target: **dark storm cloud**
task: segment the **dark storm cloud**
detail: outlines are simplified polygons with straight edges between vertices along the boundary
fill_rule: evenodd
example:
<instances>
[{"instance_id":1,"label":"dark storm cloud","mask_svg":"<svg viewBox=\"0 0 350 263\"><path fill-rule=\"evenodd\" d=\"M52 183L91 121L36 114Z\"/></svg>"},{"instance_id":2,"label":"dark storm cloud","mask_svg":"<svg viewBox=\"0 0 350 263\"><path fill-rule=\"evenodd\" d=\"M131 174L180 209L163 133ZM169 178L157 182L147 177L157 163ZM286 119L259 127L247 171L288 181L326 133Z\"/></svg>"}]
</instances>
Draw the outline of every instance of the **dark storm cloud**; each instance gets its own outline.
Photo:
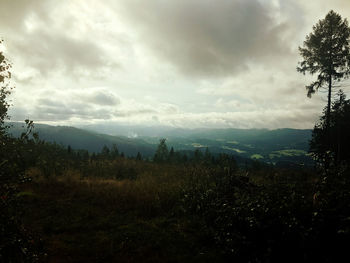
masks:
<instances>
[{"instance_id":1,"label":"dark storm cloud","mask_svg":"<svg viewBox=\"0 0 350 263\"><path fill-rule=\"evenodd\" d=\"M84 97L83 95L83 99L84 99L88 102L94 104L99 105L115 106L120 104L120 99L114 95L110 93L102 91L97 91L95 92ZM80 99L82 98L80 94Z\"/></svg>"},{"instance_id":2,"label":"dark storm cloud","mask_svg":"<svg viewBox=\"0 0 350 263\"><path fill-rule=\"evenodd\" d=\"M30 114L36 117L38 121L62 121L75 119L88 120L108 120L112 118L124 117L126 118L151 114L168 112L168 111L176 106L168 104L163 104L156 109L152 108L152 105L135 104L128 101L123 101L115 95L105 90L95 90L89 91L83 91L79 93L75 93L60 100L53 99L52 97L63 97L58 91L52 91L52 96L49 97L44 94L39 94ZM16 115L24 116L21 111L17 110Z\"/></svg>"},{"instance_id":3,"label":"dark storm cloud","mask_svg":"<svg viewBox=\"0 0 350 263\"><path fill-rule=\"evenodd\" d=\"M12 53L22 60L26 67L33 68L40 72L43 75L63 70L64 74L68 76L75 76L88 75L92 72L96 73L107 66L117 66L116 63L111 62L101 45L94 37L94 32L89 32L87 36L84 32L72 33L71 29L79 30L74 27L78 24L74 16L70 14L69 5L61 7L59 2L51 0L40 1L30 0L1 0L1 10L0 21L2 30L1 37L5 39ZM68 14L64 21L56 22L63 18L54 16L59 15L60 7L64 12L61 16Z\"/></svg>"},{"instance_id":4,"label":"dark storm cloud","mask_svg":"<svg viewBox=\"0 0 350 263\"><path fill-rule=\"evenodd\" d=\"M66 73L82 73L81 71L87 70L92 71L104 66L105 66L105 60L103 51L93 42L85 39L76 39L58 32L53 33L45 30L46 31L37 31L25 35L25 41L19 41L16 46L17 50L22 53L26 53L26 58L29 59L28 63L45 75L55 69L64 69Z\"/></svg>"},{"instance_id":5,"label":"dark storm cloud","mask_svg":"<svg viewBox=\"0 0 350 263\"><path fill-rule=\"evenodd\" d=\"M46 97L38 98L33 109L32 115L37 117L38 121L60 121L69 120L73 118L86 119L100 119L107 120L111 118L111 114L110 109L106 108L99 108L95 107L95 105L83 100L76 101L72 98L64 101L59 101Z\"/></svg>"},{"instance_id":6,"label":"dark storm cloud","mask_svg":"<svg viewBox=\"0 0 350 263\"><path fill-rule=\"evenodd\" d=\"M29 0L1 0L0 7L0 23L4 26L8 27L8 28L16 31L24 29L24 21L29 15L36 14L42 20L46 22L50 19L48 15L52 1L48 0L47 1Z\"/></svg>"},{"instance_id":7,"label":"dark storm cloud","mask_svg":"<svg viewBox=\"0 0 350 263\"><path fill-rule=\"evenodd\" d=\"M229 75L245 70L248 63L255 63L271 64L284 57L288 57L291 53L288 38L285 33L290 27L287 21L281 23L277 21L276 16L279 10L265 1L253 0L237 0L233 1L221 0L214 1L204 0L188 0L168 1L152 0L148 1L124 0L120 7L126 18L133 23L141 35L141 39L156 55L166 59L185 74L218 76Z\"/></svg>"}]
</instances>

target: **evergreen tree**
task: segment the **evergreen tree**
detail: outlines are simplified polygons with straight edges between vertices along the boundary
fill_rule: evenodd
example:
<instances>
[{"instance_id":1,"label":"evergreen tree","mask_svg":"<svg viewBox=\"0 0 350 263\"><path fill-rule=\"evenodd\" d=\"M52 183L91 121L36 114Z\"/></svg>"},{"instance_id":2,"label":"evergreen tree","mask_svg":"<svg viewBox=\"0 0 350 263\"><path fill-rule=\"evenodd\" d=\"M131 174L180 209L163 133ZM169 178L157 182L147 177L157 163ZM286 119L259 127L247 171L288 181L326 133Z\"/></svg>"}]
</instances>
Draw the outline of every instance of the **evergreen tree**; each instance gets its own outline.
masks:
<instances>
[{"instance_id":1,"label":"evergreen tree","mask_svg":"<svg viewBox=\"0 0 350 263\"><path fill-rule=\"evenodd\" d=\"M142 160L142 156L140 152L138 152L136 158L136 160L141 161Z\"/></svg>"},{"instance_id":2,"label":"evergreen tree","mask_svg":"<svg viewBox=\"0 0 350 263\"><path fill-rule=\"evenodd\" d=\"M212 157L210 152L207 146L204 154L204 160L207 166L208 165L212 162L211 161Z\"/></svg>"},{"instance_id":3,"label":"evergreen tree","mask_svg":"<svg viewBox=\"0 0 350 263\"><path fill-rule=\"evenodd\" d=\"M167 161L169 156L169 152L168 148L166 144L166 139L162 138L164 139L160 139L160 142L155 153L153 160L156 162L163 162Z\"/></svg>"},{"instance_id":4,"label":"evergreen tree","mask_svg":"<svg viewBox=\"0 0 350 263\"><path fill-rule=\"evenodd\" d=\"M196 149L194 152L194 161L196 162L200 162L202 159L203 155L200 149Z\"/></svg>"},{"instance_id":5,"label":"evergreen tree","mask_svg":"<svg viewBox=\"0 0 350 263\"><path fill-rule=\"evenodd\" d=\"M339 91L337 100L332 105L329 120L329 129L326 123L327 110L325 107L324 113L319 122L315 125L310 143L310 152L316 161L323 166L327 166L327 162L334 167L342 164L346 164L350 163L350 154L349 150L350 146L350 100L347 100L345 94L341 91ZM328 128L331 136L329 143L327 139L328 134Z\"/></svg>"},{"instance_id":6,"label":"evergreen tree","mask_svg":"<svg viewBox=\"0 0 350 263\"><path fill-rule=\"evenodd\" d=\"M118 157L119 155L119 151L116 144L114 144L112 145L111 154L111 158L114 159Z\"/></svg>"},{"instance_id":7,"label":"evergreen tree","mask_svg":"<svg viewBox=\"0 0 350 263\"><path fill-rule=\"evenodd\" d=\"M67 149L67 153L70 154L72 153L72 149L70 145L68 145Z\"/></svg>"},{"instance_id":8,"label":"evergreen tree","mask_svg":"<svg viewBox=\"0 0 350 263\"><path fill-rule=\"evenodd\" d=\"M108 158L110 157L110 149L105 145L104 145L101 151L101 153L102 157L107 159Z\"/></svg>"},{"instance_id":9,"label":"evergreen tree","mask_svg":"<svg viewBox=\"0 0 350 263\"><path fill-rule=\"evenodd\" d=\"M187 154L183 154L182 161L183 163L187 163L188 162L188 158Z\"/></svg>"},{"instance_id":10,"label":"evergreen tree","mask_svg":"<svg viewBox=\"0 0 350 263\"><path fill-rule=\"evenodd\" d=\"M309 97L316 92L315 91L323 88L327 90L328 96L325 125L327 131L330 125L330 118L332 91L335 87L334 82L338 82L344 78L348 77L350 73L349 61L350 59L350 46L349 42L350 34L350 30L347 19L343 20L341 16L332 10L331 10L324 19L319 21L313 28L313 32L306 37L303 47L299 47L300 54L303 58L303 61L299 62L298 71L304 74L308 72L311 74L317 74L317 80L306 86L308 98ZM328 136L330 136L329 131L328 132Z\"/></svg>"},{"instance_id":11,"label":"evergreen tree","mask_svg":"<svg viewBox=\"0 0 350 263\"><path fill-rule=\"evenodd\" d=\"M174 161L175 163L176 155L175 157L175 152L173 147L171 147L169 154L169 162L173 163Z\"/></svg>"},{"instance_id":12,"label":"evergreen tree","mask_svg":"<svg viewBox=\"0 0 350 263\"><path fill-rule=\"evenodd\" d=\"M97 157L96 159L96 155L95 152L93 152L90 159L90 163L93 163L91 162L96 161Z\"/></svg>"}]
</instances>

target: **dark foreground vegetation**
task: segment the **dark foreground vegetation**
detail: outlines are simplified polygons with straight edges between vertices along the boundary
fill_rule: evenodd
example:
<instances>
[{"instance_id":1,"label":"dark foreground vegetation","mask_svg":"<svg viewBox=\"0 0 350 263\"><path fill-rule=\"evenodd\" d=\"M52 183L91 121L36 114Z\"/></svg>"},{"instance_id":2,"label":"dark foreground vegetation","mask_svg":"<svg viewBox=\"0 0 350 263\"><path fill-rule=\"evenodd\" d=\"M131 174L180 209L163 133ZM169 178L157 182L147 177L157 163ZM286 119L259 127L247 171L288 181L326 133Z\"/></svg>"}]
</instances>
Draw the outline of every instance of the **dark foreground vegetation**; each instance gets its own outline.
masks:
<instances>
[{"instance_id":1,"label":"dark foreground vegetation","mask_svg":"<svg viewBox=\"0 0 350 263\"><path fill-rule=\"evenodd\" d=\"M318 164L314 169L283 169L255 162L245 167L238 167L234 159L228 155L211 156L209 152L195 152L188 158L181 157L173 149L168 151L165 140L161 140L152 161L144 161L140 152L135 158L127 158L115 148L111 149L104 147L100 154L91 155L86 151L78 151L42 141L33 131L33 122L27 120L22 135L16 139L8 134L5 122L9 105L6 100L11 90L8 85L10 65L0 53L0 218L0 262L339 262L348 256L348 247L350 243L350 169L349 144L350 102L341 91L337 99L331 104L332 79L337 80L350 74L348 37L350 33L347 23L337 14L331 11L314 29L316 37L311 34L305 43L306 47L300 50L306 61L301 64L300 71L320 72L319 81L307 87L310 95L329 80L329 99L324 114L315 127L310 145L310 152ZM316 52L322 58L316 65L314 54L318 40L325 45ZM346 29L345 33L340 30L329 38L328 25L333 29ZM341 52L335 56L329 54L338 48ZM322 63L332 66L318 69ZM340 65L341 72L335 68Z\"/></svg>"},{"instance_id":2,"label":"dark foreground vegetation","mask_svg":"<svg viewBox=\"0 0 350 263\"><path fill-rule=\"evenodd\" d=\"M25 168L21 180L26 179L24 183L14 182L12 192L2 189L2 206L15 221L11 221L14 230L1 246L1 254L3 262L50 262L226 262L233 260L240 262L333 262L346 254L350 238L350 174L348 169L329 171L327 175L315 170L281 170L270 166L254 165L245 170L237 168L234 159L223 155L215 164L195 161L175 164L165 161L151 162L118 156L112 158L101 153L93 158L82 159L80 152L23 137L22 139L10 139L22 146L21 152L32 154L21 157L22 163L12 162ZM8 261L14 254L21 255L19 260ZM2 230L6 233L10 230L6 228ZM13 203L18 209L14 210Z\"/></svg>"}]
</instances>

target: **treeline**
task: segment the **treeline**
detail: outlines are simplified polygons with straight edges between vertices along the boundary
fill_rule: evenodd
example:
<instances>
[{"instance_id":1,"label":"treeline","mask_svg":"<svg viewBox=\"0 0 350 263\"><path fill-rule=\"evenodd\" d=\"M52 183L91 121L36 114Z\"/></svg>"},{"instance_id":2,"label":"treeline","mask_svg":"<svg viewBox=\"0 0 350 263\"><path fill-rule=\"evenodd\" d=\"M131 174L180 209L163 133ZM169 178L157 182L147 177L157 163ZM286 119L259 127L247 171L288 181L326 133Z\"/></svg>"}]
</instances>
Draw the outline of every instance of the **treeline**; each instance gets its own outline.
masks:
<instances>
[{"instance_id":1,"label":"treeline","mask_svg":"<svg viewBox=\"0 0 350 263\"><path fill-rule=\"evenodd\" d=\"M57 193L52 195L53 200L47 203L46 211L36 211L51 220L49 225L62 224L59 218L52 221L51 207L56 199L61 200L61 191L72 191L79 202L74 204L76 209L80 206L88 210L94 209L89 204L102 203L116 209L115 213L136 213L138 217L156 220L161 217L165 217L169 220L185 220L191 222L191 230L201 233L201 236L193 235L196 240L192 246L206 257L213 253L223 262L234 260L240 262L275 262L316 261L323 262L341 258L347 252L346 245L350 240L350 223L348 219L350 215L350 172L348 167L340 173L338 169L328 170L326 179L321 168L320 172L304 170L299 171L281 170L271 166L264 166L254 170L246 170L238 167L232 156L224 155L213 156L207 151L203 153L194 152L192 157L185 162L181 159L174 164L170 158L172 150L168 150L165 139L161 140L152 160L144 160L133 157L126 157L119 153L116 146L112 150L104 146L100 153L93 154L41 141L35 135L31 138L29 134L22 137L21 152L30 154L20 158L25 164L30 175L41 179L33 184L33 188L29 184L28 189L35 189L42 195L50 196L46 189L62 189ZM51 227L43 230L49 236L56 233L68 235L64 230L73 221L81 227L91 228L93 221L85 222L86 217L76 218L76 214L66 215L64 207L56 208L52 211L61 211L65 216L75 218L68 221L58 229ZM107 191L102 184L107 178L117 182L129 182L121 187L113 187ZM90 178L96 185L91 193L86 191L91 188ZM34 199L39 208L45 200ZM107 255L112 259L112 253L106 250ZM32 224L43 228L33 220ZM97 215L93 219L101 222ZM107 222L109 232L111 222ZM147 195L146 202L142 195Z\"/></svg>"},{"instance_id":2,"label":"treeline","mask_svg":"<svg viewBox=\"0 0 350 263\"><path fill-rule=\"evenodd\" d=\"M20 157L23 169L28 169L34 167L40 170L43 176L47 177L54 176L60 176L70 169L75 169L79 171L83 177L100 177L120 179L135 179L137 175L135 171L137 162L141 161L161 165L199 165L228 167L232 170L237 169L237 164L235 159L232 155L224 154L225 153L212 155L207 147L204 153L198 149L194 151L178 152L171 147L169 152L165 139L161 139L153 158L143 158L139 151L136 156L125 156L123 152L119 152L118 148L115 144L110 148L104 145L99 153L90 153L86 150L73 149L69 146L65 146L41 140L34 131L34 124L31 122L30 132L27 132L25 143L23 144ZM129 165L128 169L123 166L127 161L135 166ZM256 163L250 167L257 167Z\"/></svg>"}]
</instances>

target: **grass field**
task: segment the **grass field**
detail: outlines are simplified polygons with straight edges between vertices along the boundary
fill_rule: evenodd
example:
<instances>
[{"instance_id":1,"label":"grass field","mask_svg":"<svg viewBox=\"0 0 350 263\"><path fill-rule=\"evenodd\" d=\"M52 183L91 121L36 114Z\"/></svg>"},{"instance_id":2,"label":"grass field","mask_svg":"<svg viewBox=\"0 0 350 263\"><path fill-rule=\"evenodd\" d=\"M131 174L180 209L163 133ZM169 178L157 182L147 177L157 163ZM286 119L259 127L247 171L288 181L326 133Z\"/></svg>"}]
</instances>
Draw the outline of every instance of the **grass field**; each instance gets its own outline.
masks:
<instances>
[{"instance_id":1,"label":"grass field","mask_svg":"<svg viewBox=\"0 0 350 263\"><path fill-rule=\"evenodd\" d=\"M215 251L212 241L201 229L200 219L193 219L183 215L181 208L181 200L184 178L166 173L160 173L155 170L147 171L135 180L122 180L122 181L91 178L82 179L78 172L68 171L65 176L46 179L38 175L34 169L30 172L34 179L31 183L23 186L21 197L25 207L24 222L28 229L43 237L43 242L47 251L49 262L211 262L219 256Z\"/></svg>"}]
</instances>

